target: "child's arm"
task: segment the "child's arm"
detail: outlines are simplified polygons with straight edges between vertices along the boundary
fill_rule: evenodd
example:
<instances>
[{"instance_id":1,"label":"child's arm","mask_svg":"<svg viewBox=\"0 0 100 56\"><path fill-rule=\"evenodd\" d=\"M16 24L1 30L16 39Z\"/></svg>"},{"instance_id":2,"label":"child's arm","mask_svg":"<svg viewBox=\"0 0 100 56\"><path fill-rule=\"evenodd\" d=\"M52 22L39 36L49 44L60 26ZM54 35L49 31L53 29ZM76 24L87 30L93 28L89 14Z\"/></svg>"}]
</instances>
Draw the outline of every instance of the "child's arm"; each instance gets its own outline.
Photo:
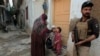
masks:
<instances>
[{"instance_id":1,"label":"child's arm","mask_svg":"<svg viewBox=\"0 0 100 56\"><path fill-rule=\"evenodd\" d=\"M61 35L59 34L55 37L59 38L53 43L56 44L61 41Z\"/></svg>"},{"instance_id":2,"label":"child's arm","mask_svg":"<svg viewBox=\"0 0 100 56\"><path fill-rule=\"evenodd\" d=\"M56 44L60 41L58 39L57 42L56 40L54 44Z\"/></svg>"}]
</instances>

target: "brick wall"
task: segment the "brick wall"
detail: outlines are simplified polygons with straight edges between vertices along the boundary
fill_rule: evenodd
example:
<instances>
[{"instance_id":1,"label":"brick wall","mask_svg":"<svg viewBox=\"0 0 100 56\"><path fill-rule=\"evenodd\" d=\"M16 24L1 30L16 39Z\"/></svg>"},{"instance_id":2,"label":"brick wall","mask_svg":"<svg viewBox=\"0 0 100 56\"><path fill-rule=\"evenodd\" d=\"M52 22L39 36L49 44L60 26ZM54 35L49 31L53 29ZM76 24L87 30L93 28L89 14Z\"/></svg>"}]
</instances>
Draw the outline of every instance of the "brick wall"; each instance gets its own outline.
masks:
<instances>
[{"instance_id":1,"label":"brick wall","mask_svg":"<svg viewBox=\"0 0 100 56\"><path fill-rule=\"evenodd\" d=\"M100 23L100 7L99 9L100 5L100 0L91 0L94 4L94 6L92 12L92 16L93 16L99 20Z\"/></svg>"},{"instance_id":2,"label":"brick wall","mask_svg":"<svg viewBox=\"0 0 100 56\"><path fill-rule=\"evenodd\" d=\"M100 49L99 51L100 47L100 33L99 36L97 39L93 40L91 44L92 44L90 50L90 56L100 56ZM93 11L92 12L92 16L96 17L99 21L99 25L100 23L100 7L99 9L100 5L100 2L99 4L100 0L91 0L94 4Z\"/></svg>"}]
</instances>

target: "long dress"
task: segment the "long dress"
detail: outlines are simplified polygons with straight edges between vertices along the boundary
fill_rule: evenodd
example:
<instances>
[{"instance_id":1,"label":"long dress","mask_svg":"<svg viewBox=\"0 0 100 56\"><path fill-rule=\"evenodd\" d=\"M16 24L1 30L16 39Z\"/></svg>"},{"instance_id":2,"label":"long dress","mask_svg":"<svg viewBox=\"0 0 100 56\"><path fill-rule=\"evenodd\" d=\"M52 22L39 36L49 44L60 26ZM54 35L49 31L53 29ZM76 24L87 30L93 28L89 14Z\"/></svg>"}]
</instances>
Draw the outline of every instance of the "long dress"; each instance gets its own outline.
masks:
<instances>
[{"instance_id":1,"label":"long dress","mask_svg":"<svg viewBox=\"0 0 100 56\"><path fill-rule=\"evenodd\" d=\"M43 24L43 20L41 18L41 17L37 19L34 23L32 32L31 37L31 56L45 56L45 39L47 31L48 31L47 26L44 22Z\"/></svg>"},{"instance_id":2,"label":"long dress","mask_svg":"<svg viewBox=\"0 0 100 56\"><path fill-rule=\"evenodd\" d=\"M61 34L60 33L56 33L55 35L54 42L54 47L57 55L60 55L61 53L62 44L61 43Z\"/></svg>"}]
</instances>

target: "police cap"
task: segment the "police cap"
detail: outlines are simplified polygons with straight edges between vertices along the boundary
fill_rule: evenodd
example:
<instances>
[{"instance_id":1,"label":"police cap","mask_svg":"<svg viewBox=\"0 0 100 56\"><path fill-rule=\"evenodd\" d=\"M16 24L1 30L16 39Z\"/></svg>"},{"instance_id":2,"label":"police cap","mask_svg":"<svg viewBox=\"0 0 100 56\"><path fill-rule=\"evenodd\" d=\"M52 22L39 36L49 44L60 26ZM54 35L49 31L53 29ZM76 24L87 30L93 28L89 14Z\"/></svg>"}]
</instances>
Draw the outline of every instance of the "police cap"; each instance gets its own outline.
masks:
<instances>
[{"instance_id":1,"label":"police cap","mask_svg":"<svg viewBox=\"0 0 100 56\"><path fill-rule=\"evenodd\" d=\"M91 1L87 1L82 4L82 8L80 9L83 9L85 7L93 7L93 3Z\"/></svg>"}]
</instances>

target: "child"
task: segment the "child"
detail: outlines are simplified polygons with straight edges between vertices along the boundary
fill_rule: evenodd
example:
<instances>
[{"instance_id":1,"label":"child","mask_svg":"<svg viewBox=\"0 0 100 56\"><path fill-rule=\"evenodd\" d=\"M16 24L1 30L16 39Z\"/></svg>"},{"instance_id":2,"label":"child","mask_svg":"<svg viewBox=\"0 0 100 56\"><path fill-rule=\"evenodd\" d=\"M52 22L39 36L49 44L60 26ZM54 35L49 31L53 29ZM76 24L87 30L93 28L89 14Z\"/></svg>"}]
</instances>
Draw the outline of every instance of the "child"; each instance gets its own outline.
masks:
<instances>
[{"instance_id":1,"label":"child","mask_svg":"<svg viewBox=\"0 0 100 56\"><path fill-rule=\"evenodd\" d=\"M54 26L52 26L51 33L50 32L47 38L48 40L46 41L50 42L52 42L48 44L47 42L48 47L47 45L48 50L49 49L52 49L53 51L53 48L54 42L53 42L55 37L56 27Z\"/></svg>"},{"instance_id":2,"label":"child","mask_svg":"<svg viewBox=\"0 0 100 56\"><path fill-rule=\"evenodd\" d=\"M57 27L56 30L54 41L54 48L57 56L61 54L61 47L62 49L61 40L61 28L59 27Z\"/></svg>"}]
</instances>

